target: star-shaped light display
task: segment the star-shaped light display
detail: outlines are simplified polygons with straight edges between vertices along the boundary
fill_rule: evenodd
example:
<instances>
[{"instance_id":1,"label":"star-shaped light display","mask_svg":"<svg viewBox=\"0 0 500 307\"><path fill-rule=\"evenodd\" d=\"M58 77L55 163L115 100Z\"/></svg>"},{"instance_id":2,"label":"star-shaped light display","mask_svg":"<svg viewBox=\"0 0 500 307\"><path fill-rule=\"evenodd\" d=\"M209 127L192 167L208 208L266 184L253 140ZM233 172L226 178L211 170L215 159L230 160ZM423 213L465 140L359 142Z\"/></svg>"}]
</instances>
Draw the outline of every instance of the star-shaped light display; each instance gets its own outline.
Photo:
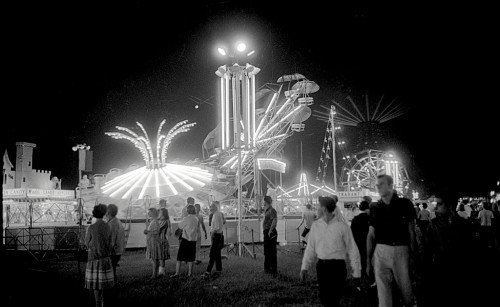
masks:
<instances>
[{"instance_id":1,"label":"star-shaped light display","mask_svg":"<svg viewBox=\"0 0 500 307\"><path fill-rule=\"evenodd\" d=\"M161 133L166 120L163 120L160 124L157 134L156 143L156 155L154 155L152 146L148 135L142 124L138 122L136 123L142 131L143 135L139 135L127 128L116 126L118 130L126 132L127 134L120 132L108 132L105 134L117 139L125 139L133 143L135 147L139 149L147 166L142 167L119 176L105 183L101 190L104 194L108 194L110 197L126 199L142 199L146 196L159 198L182 194L204 186L212 180L212 174L207 170L197 167L166 163L167 154L168 148L174 137L180 133L189 131L195 123L187 124L187 120L177 123L166 135Z\"/></svg>"}]
</instances>

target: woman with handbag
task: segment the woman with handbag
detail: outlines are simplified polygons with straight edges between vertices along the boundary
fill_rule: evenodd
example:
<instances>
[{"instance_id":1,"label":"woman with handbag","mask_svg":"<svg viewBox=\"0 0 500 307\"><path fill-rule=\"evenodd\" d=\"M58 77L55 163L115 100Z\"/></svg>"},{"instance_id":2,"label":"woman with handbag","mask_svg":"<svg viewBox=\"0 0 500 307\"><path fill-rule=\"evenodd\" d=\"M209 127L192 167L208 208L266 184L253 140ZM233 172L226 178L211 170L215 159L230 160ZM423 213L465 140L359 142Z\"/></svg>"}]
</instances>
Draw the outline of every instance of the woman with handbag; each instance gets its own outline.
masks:
<instances>
[{"instance_id":1,"label":"woman with handbag","mask_svg":"<svg viewBox=\"0 0 500 307\"><path fill-rule=\"evenodd\" d=\"M182 230L182 234L180 239L180 243L179 250L177 256L176 270L175 274L170 276L172 278L178 277L180 270L181 266L181 262L188 262L188 272L187 276L190 277L192 274L192 269L196 256L196 244L198 233L199 221L196 215L196 210L194 205L187 205L187 214L188 214L178 226Z\"/></svg>"}]
</instances>

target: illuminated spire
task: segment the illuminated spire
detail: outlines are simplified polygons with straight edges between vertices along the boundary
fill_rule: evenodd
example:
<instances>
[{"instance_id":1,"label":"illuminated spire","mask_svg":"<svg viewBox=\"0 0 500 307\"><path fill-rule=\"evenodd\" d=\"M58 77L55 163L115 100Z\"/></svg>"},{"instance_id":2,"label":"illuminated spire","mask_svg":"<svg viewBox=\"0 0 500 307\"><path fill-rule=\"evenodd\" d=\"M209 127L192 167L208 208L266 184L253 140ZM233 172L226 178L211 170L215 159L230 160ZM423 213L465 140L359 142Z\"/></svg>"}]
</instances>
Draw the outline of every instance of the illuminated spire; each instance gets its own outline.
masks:
<instances>
[{"instance_id":1,"label":"illuminated spire","mask_svg":"<svg viewBox=\"0 0 500 307\"><path fill-rule=\"evenodd\" d=\"M105 134L115 139L125 139L133 143L140 151L146 164L146 167L151 169L156 167L160 167L166 163L167 153L168 147L173 139L177 134L189 131L196 123L187 124L187 119L176 124L166 135L160 133L166 121L165 119L161 122L157 132L156 149L156 159L154 155L149 137L141 122L135 122L143 132L143 136L139 135L127 128L116 126L118 130L127 132L130 136L120 132L106 132Z\"/></svg>"}]
</instances>

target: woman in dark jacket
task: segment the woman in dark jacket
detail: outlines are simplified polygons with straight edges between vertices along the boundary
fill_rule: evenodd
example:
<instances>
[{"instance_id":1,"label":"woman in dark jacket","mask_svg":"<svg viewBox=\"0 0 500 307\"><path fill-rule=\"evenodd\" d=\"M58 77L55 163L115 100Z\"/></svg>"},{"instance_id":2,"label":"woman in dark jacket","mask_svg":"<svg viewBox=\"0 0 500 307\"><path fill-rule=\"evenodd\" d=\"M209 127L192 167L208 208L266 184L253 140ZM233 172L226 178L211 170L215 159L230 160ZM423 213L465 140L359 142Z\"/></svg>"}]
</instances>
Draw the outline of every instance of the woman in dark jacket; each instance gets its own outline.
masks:
<instances>
[{"instance_id":1,"label":"woman in dark jacket","mask_svg":"<svg viewBox=\"0 0 500 307\"><path fill-rule=\"evenodd\" d=\"M88 227L85 239L85 243L88 249L88 258L85 276L85 289L94 290L94 297L96 306L104 306L104 290L114 287L114 277L111 259L111 230L108 224L102 220L107 211L106 205L100 204L95 206L92 212L93 216L96 220L96 222Z\"/></svg>"}]
</instances>

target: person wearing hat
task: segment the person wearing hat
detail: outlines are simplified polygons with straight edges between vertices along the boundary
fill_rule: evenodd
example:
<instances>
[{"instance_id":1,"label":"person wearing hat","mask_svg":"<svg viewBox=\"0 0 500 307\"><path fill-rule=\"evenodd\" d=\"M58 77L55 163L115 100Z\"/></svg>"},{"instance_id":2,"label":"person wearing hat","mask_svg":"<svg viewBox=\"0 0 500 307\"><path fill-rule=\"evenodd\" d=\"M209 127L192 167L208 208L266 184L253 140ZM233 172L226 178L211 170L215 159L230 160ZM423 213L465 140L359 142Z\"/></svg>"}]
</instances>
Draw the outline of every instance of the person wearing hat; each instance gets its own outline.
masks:
<instances>
[{"instance_id":1,"label":"person wearing hat","mask_svg":"<svg viewBox=\"0 0 500 307\"><path fill-rule=\"evenodd\" d=\"M361 270L360 255L351 230L349 226L339 214L339 212L336 208L336 201L331 197L319 197L320 209L323 212L322 217L315 221L312 225L309 235L308 243L303 257L300 275L301 280L304 282L307 276L307 272L316 258L318 259L316 266L317 277L321 301L324 306L338 306L341 298L343 289L346 284L347 273L345 260L346 261L347 256L350 260L351 266L353 270L353 278L361 278Z\"/></svg>"}]
</instances>

